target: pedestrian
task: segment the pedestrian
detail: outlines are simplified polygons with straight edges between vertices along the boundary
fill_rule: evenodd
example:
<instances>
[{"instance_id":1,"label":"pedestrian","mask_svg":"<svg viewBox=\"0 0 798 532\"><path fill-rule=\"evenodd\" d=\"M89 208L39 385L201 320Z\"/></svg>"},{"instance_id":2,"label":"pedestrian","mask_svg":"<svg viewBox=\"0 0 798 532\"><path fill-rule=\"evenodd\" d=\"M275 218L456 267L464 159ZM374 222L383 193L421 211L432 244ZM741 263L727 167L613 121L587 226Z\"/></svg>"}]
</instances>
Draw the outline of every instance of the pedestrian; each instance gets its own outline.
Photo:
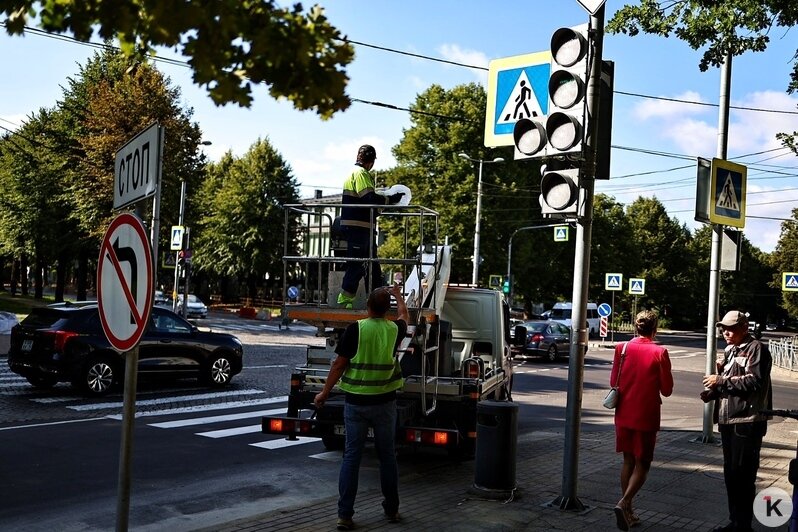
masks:
<instances>
[{"instance_id":1,"label":"pedestrian","mask_svg":"<svg viewBox=\"0 0 798 532\"><path fill-rule=\"evenodd\" d=\"M645 483L652 463L657 434L660 428L661 410L661 396L669 397L674 389L668 350L654 342L658 325L658 316L654 311L644 310L636 315L634 324L636 337L625 344L616 345L609 385L618 388L619 398L615 413L616 441L616 452L623 453L623 462L620 479L622 496L614 509L617 527L624 532L641 521L633 509L633 499Z\"/></svg>"},{"instance_id":2,"label":"pedestrian","mask_svg":"<svg viewBox=\"0 0 798 532\"><path fill-rule=\"evenodd\" d=\"M739 311L729 311L716 325L722 329L723 336L727 343L723 353L716 358L716 373L704 376L703 383L706 389L700 394L705 403L717 399L714 410L714 422L718 424L723 450L723 465L729 514L729 524L714 531L752 531L753 507L756 490L756 477L759 466L761 443L766 433L768 417L759 411L772 408L772 393L770 376L772 361L770 352L766 346L749 333L747 316Z\"/></svg>"},{"instance_id":3,"label":"pedestrian","mask_svg":"<svg viewBox=\"0 0 798 532\"><path fill-rule=\"evenodd\" d=\"M397 417L396 392L403 384L400 367L394 353L407 332L408 312L398 284L373 290L367 301L368 317L351 324L346 328L336 349L337 356L333 363L323 389L314 398L315 408L322 408L334 385L340 380L339 386L345 393L344 415L345 431L345 446L339 477L338 530L349 530L353 528L354 505L358 487L359 469L369 427L373 428L374 442L379 464L380 483L384 499L382 504L385 515L390 522L399 522L398 470L395 452L395 437ZM390 307L391 295L397 300L398 319L393 321L384 318Z\"/></svg>"},{"instance_id":4,"label":"pedestrian","mask_svg":"<svg viewBox=\"0 0 798 532\"><path fill-rule=\"evenodd\" d=\"M378 209L362 207L366 205L393 205L401 200L403 193L397 193L390 196L384 196L376 193L374 176L370 172L376 160L376 149L370 145L364 145L359 148L354 169L345 181L343 186L340 228L343 237L347 243L347 258L376 258L376 219L379 214ZM337 303L345 308L352 308L360 280L364 278L367 290L372 290L383 285L381 268L378 262L372 261L369 267L364 267L364 262L348 261L342 284L342 289L337 298ZM373 286L369 289L369 279Z\"/></svg>"}]
</instances>

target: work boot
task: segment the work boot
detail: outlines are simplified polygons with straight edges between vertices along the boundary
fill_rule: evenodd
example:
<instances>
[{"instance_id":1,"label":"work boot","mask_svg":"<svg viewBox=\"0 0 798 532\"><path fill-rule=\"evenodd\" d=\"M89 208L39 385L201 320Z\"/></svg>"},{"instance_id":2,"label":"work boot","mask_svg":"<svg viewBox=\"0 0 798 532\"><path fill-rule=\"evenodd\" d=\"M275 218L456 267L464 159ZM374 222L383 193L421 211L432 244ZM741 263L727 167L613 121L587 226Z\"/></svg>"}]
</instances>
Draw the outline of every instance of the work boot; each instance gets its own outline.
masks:
<instances>
[{"instance_id":1,"label":"work boot","mask_svg":"<svg viewBox=\"0 0 798 532\"><path fill-rule=\"evenodd\" d=\"M343 291L339 293L337 300L337 304L346 309L353 309L353 304L355 297Z\"/></svg>"}]
</instances>

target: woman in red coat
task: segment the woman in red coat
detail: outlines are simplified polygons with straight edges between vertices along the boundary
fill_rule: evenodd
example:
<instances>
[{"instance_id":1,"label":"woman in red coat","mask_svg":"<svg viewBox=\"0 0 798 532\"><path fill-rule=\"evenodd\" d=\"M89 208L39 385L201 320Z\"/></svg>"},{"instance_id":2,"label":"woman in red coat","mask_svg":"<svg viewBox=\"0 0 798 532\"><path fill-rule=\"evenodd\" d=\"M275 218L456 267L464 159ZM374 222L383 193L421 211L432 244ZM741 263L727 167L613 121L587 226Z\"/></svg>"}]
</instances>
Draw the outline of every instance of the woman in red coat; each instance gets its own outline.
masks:
<instances>
[{"instance_id":1,"label":"woman in red coat","mask_svg":"<svg viewBox=\"0 0 798 532\"><path fill-rule=\"evenodd\" d=\"M618 386L619 400L615 412L616 440L616 451L623 454L624 460L621 472L621 486L623 495L614 510L618 528L625 531L640 521L633 512L632 501L645 482L652 462L657 433L660 428L661 408L661 396L670 396L673 390L673 379L667 350L654 343L658 320L657 313L646 310L637 314L634 325L637 336L626 345L626 352L621 362L621 356L625 344L616 345L610 381L610 386Z\"/></svg>"}]
</instances>

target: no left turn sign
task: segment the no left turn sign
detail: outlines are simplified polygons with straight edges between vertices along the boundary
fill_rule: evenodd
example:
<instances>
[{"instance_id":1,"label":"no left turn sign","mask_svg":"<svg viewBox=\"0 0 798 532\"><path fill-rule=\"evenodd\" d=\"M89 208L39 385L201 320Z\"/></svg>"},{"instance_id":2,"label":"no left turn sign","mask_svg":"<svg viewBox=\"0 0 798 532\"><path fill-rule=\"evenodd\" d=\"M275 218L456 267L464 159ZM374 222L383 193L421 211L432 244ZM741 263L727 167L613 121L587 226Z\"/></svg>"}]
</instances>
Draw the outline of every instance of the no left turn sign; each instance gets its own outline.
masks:
<instances>
[{"instance_id":1,"label":"no left turn sign","mask_svg":"<svg viewBox=\"0 0 798 532\"><path fill-rule=\"evenodd\" d=\"M153 269L150 243L144 227L138 218L127 212L117 216L111 223L104 236L99 254L97 279L99 312L103 329L107 338L114 349L120 352L128 351L137 345L147 326L153 302Z\"/></svg>"}]
</instances>

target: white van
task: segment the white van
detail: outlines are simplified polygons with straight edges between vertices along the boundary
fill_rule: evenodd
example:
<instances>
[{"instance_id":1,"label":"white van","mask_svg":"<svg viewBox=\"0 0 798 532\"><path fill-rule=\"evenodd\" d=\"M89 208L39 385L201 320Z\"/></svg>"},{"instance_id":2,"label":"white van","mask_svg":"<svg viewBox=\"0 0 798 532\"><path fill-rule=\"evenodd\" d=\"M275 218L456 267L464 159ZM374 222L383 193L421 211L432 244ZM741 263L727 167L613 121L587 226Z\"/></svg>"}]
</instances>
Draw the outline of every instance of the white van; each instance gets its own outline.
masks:
<instances>
[{"instance_id":1,"label":"white van","mask_svg":"<svg viewBox=\"0 0 798 532\"><path fill-rule=\"evenodd\" d=\"M572 302L561 302L555 304L551 310L549 315L549 319L571 327L572 306ZM598 334L600 325L600 319L597 310L597 304L588 302L587 305L587 326L589 330L589 335L594 336Z\"/></svg>"}]
</instances>

